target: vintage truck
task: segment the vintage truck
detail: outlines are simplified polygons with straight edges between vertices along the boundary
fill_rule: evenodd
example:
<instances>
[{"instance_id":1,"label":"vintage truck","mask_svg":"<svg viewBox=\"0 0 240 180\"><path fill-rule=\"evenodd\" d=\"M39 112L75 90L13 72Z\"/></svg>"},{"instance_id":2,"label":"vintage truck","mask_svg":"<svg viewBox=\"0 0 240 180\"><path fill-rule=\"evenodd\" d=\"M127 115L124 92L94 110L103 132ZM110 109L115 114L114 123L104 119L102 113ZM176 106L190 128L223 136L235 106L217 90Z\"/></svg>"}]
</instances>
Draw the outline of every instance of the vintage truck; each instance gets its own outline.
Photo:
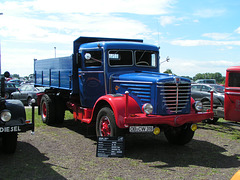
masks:
<instances>
[{"instance_id":1,"label":"vintage truck","mask_svg":"<svg viewBox=\"0 0 240 180\"><path fill-rule=\"evenodd\" d=\"M38 95L38 109L44 123L49 124L59 123L63 122L65 110L70 110L73 114L74 118L89 125L89 127L95 127L96 136L119 136L119 134L128 132L133 133L152 132L157 135L162 129L169 143L182 145L188 143L192 138L197 127L196 123L213 117L212 108L207 112L201 112L202 106L201 102L195 102L191 97L191 87L190 80L184 78L166 74L159 73L159 47L143 43L143 40L135 39L103 38L91 37L80 37L73 42L73 56L41 60L34 59L35 86L39 86L50 87L45 92Z\"/></svg>"},{"instance_id":2,"label":"vintage truck","mask_svg":"<svg viewBox=\"0 0 240 180\"><path fill-rule=\"evenodd\" d=\"M25 132L29 130L33 131L34 133L34 116L32 116L32 123L30 120L26 120L26 116L24 107L21 101L17 100L7 99L5 99L5 77L7 78L10 76L10 72L6 72L5 71L4 76L6 76L1 78L1 87L0 108L0 138L2 141L2 147L4 152L7 153L14 153L16 149L17 145L17 143L18 133Z\"/></svg>"},{"instance_id":3,"label":"vintage truck","mask_svg":"<svg viewBox=\"0 0 240 180\"><path fill-rule=\"evenodd\" d=\"M240 122L240 66L232 66L234 67L229 67L226 71L225 90L224 109L225 120L235 121Z\"/></svg>"}]
</instances>

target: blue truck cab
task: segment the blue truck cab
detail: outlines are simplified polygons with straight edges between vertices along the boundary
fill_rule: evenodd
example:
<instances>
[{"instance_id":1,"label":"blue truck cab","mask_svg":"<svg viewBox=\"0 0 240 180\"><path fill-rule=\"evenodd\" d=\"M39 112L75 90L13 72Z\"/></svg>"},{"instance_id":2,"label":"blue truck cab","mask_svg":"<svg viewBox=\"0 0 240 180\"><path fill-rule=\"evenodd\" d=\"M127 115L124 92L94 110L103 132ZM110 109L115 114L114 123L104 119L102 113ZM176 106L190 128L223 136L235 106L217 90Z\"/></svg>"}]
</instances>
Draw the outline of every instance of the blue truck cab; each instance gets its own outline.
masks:
<instances>
[{"instance_id":1,"label":"blue truck cab","mask_svg":"<svg viewBox=\"0 0 240 180\"><path fill-rule=\"evenodd\" d=\"M159 47L143 43L143 40L135 39L102 38L88 37L80 37L73 42L73 55L68 57L40 60L34 60L35 81L35 85L49 87L46 91L38 96L39 113L45 123L49 124L62 122L65 110L70 110L73 114L75 119L96 127L96 132L97 136L118 136L122 129L129 129L131 133L153 132L157 134L160 130L163 130L169 142L176 144L185 144L192 139L196 127L196 123L213 116L213 112L201 112L201 103L195 102L191 97L191 84L189 79L171 75L159 73Z\"/></svg>"}]
</instances>

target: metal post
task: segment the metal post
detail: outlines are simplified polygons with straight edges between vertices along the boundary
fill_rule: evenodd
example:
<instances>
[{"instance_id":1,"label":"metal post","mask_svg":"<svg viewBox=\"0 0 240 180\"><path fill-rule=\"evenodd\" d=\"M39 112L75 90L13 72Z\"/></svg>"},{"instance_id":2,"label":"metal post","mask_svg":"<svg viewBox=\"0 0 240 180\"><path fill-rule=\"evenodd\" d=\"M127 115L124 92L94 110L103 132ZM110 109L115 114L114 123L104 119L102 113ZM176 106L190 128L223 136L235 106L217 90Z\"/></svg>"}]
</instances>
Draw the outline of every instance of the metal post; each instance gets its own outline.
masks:
<instances>
[{"instance_id":1,"label":"metal post","mask_svg":"<svg viewBox=\"0 0 240 180\"><path fill-rule=\"evenodd\" d=\"M127 91L125 91L126 100L125 111L125 117L128 117L128 102L129 92Z\"/></svg>"},{"instance_id":2,"label":"metal post","mask_svg":"<svg viewBox=\"0 0 240 180\"><path fill-rule=\"evenodd\" d=\"M56 47L54 47L55 57L56 59Z\"/></svg>"},{"instance_id":3,"label":"metal post","mask_svg":"<svg viewBox=\"0 0 240 180\"><path fill-rule=\"evenodd\" d=\"M0 42L0 76L1 74L1 40ZM0 13L0 15L3 15L3 13Z\"/></svg>"},{"instance_id":4,"label":"metal post","mask_svg":"<svg viewBox=\"0 0 240 180\"><path fill-rule=\"evenodd\" d=\"M213 112L213 91L209 92L211 93L211 107L210 111Z\"/></svg>"}]
</instances>

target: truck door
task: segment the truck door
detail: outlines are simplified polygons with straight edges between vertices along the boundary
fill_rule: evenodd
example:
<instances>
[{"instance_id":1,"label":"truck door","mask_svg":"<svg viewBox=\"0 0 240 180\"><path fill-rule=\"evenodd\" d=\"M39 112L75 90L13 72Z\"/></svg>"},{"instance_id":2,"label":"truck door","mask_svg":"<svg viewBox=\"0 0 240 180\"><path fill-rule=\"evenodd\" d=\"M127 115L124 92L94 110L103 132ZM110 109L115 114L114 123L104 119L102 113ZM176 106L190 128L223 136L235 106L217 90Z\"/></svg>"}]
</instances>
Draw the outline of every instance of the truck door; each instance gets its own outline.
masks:
<instances>
[{"instance_id":1,"label":"truck door","mask_svg":"<svg viewBox=\"0 0 240 180\"><path fill-rule=\"evenodd\" d=\"M240 121L240 66L237 72L236 69L232 70L227 70L225 88L225 96L224 109L225 119L227 120L236 121Z\"/></svg>"},{"instance_id":2,"label":"truck door","mask_svg":"<svg viewBox=\"0 0 240 180\"><path fill-rule=\"evenodd\" d=\"M82 50L81 52L82 66L79 70L79 79L80 99L81 105L84 107L93 107L97 99L101 96L105 94L105 86L104 73L104 69L103 54L101 49L96 49L98 50Z\"/></svg>"}]
</instances>

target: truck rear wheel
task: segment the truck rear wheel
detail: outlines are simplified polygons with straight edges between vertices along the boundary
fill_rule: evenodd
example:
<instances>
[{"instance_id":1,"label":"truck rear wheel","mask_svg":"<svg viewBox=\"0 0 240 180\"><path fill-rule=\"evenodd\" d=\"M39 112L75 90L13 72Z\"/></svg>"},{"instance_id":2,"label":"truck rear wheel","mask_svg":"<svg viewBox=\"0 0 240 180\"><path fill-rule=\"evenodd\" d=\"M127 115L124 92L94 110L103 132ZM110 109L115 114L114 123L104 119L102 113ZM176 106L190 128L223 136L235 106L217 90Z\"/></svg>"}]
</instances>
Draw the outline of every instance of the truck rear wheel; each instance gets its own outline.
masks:
<instances>
[{"instance_id":1,"label":"truck rear wheel","mask_svg":"<svg viewBox=\"0 0 240 180\"><path fill-rule=\"evenodd\" d=\"M179 127L171 127L167 128L164 132L165 136L170 143L173 144L178 145L182 145L186 144L191 141L193 137L195 132L191 130L191 124L185 124Z\"/></svg>"},{"instance_id":2,"label":"truck rear wheel","mask_svg":"<svg viewBox=\"0 0 240 180\"><path fill-rule=\"evenodd\" d=\"M2 139L3 151L6 153L11 154L15 152L17 145L17 133L15 132L13 133L7 133L3 135Z\"/></svg>"},{"instance_id":3,"label":"truck rear wheel","mask_svg":"<svg viewBox=\"0 0 240 180\"><path fill-rule=\"evenodd\" d=\"M113 111L108 107L103 107L99 112L97 116L96 127L96 132L97 136L118 136L119 130L119 129L116 124L115 117Z\"/></svg>"},{"instance_id":4,"label":"truck rear wheel","mask_svg":"<svg viewBox=\"0 0 240 180\"><path fill-rule=\"evenodd\" d=\"M40 108L41 108L40 110L43 123L45 123L49 125L54 124L55 120L55 107L52 99L46 94L44 95L43 96L41 100Z\"/></svg>"}]
</instances>

